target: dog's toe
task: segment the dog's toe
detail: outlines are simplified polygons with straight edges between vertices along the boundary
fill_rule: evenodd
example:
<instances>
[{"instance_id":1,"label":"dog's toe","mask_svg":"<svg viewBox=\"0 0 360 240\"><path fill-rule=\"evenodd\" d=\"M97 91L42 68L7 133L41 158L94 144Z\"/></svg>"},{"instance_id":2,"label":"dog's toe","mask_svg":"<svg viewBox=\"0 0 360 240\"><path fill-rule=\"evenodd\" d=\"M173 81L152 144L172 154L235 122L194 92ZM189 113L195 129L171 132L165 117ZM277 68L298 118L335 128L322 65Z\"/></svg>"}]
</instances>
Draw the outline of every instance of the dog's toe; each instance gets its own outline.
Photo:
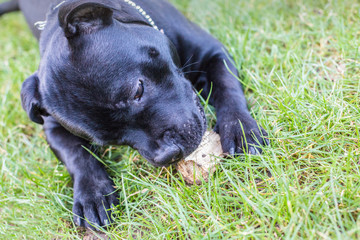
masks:
<instances>
[{"instance_id":1,"label":"dog's toe","mask_svg":"<svg viewBox=\"0 0 360 240\"><path fill-rule=\"evenodd\" d=\"M98 215L102 226L106 226L110 224L112 221L113 220L111 216L111 209L110 205L107 201L102 204L103 205L98 206Z\"/></svg>"},{"instance_id":2,"label":"dog's toe","mask_svg":"<svg viewBox=\"0 0 360 240\"><path fill-rule=\"evenodd\" d=\"M75 203L73 207L74 221L75 224L82 227L85 227L84 219L84 215L82 205L79 203Z\"/></svg>"},{"instance_id":3,"label":"dog's toe","mask_svg":"<svg viewBox=\"0 0 360 240\"><path fill-rule=\"evenodd\" d=\"M94 230L100 228L98 227L102 226L101 222L99 218L98 209L93 204L89 204L89 205L84 206L85 223L85 227L89 228Z\"/></svg>"}]
</instances>

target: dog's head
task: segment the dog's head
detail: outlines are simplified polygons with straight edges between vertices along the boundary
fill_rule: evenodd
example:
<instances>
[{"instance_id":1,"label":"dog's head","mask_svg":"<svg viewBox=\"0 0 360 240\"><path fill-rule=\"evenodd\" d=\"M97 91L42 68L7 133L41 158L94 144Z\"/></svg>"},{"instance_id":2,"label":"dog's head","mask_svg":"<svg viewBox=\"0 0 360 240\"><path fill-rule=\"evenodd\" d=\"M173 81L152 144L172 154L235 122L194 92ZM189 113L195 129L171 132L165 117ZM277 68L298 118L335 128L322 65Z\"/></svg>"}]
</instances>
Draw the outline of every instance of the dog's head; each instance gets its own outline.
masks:
<instances>
[{"instance_id":1,"label":"dog's head","mask_svg":"<svg viewBox=\"0 0 360 240\"><path fill-rule=\"evenodd\" d=\"M142 19L128 21L129 17L122 21L123 13L117 11L110 1L93 2L85 1L74 1L63 5L58 11L59 27L43 31L46 43L40 41L42 55L39 70L25 81L21 92L23 105L29 116L34 122L43 123L42 116L48 114L55 118L59 123L72 133L101 145L115 144L120 145L128 145L136 149L152 164L158 166L166 165L192 152L199 144L206 127L206 122L203 110L197 96L190 83L181 73L176 49L165 35L151 27Z\"/></svg>"}]
</instances>

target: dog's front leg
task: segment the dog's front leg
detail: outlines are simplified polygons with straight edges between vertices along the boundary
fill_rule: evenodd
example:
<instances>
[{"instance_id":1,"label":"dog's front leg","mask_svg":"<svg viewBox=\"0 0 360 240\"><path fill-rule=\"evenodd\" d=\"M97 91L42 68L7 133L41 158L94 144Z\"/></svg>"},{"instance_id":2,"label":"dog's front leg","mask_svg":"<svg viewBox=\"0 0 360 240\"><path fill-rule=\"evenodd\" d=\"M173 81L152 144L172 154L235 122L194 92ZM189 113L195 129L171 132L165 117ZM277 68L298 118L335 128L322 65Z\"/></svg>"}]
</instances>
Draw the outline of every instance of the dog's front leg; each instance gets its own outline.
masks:
<instances>
[{"instance_id":1,"label":"dog's front leg","mask_svg":"<svg viewBox=\"0 0 360 240\"><path fill-rule=\"evenodd\" d=\"M114 205L118 204L117 194L115 194L113 184L101 163L96 160L84 147L89 149L90 145L87 141L72 134L64 128L51 117L45 117L44 128L48 143L58 159L64 163L73 180L74 188L74 204L73 206L74 220L77 225L92 228L109 224L111 218L109 209Z\"/></svg>"},{"instance_id":2,"label":"dog's front leg","mask_svg":"<svg viewBox=\"0 0 360 240\"><path fill-rule=\"evenodd\" d=\"M213 85L210 97L211 104L216 108L217 116L217 123L215 129L221 136L221 141L224 152L231 154L247 152L253 154L260 153L261 151L260 145L265 145L269 144L268 140L264 137L268 135L263 128L259 126L250 114L240 82L236 77L238 73L234 65L230 62L225 54L211 58L205 70L207 82L204 94L209 93L211 84Z\"/></svg>"}]
</instances>

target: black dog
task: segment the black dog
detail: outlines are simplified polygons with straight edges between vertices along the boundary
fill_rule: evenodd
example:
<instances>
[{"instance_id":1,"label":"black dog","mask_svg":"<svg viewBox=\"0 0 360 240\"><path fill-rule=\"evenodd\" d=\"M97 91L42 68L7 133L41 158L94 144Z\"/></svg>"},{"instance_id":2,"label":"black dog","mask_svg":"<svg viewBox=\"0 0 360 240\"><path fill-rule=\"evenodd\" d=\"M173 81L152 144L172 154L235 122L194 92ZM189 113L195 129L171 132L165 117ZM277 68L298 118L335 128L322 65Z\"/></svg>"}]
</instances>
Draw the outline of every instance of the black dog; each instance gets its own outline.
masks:
<instances>
[{"instance_id":1,"label":"black dog","mask_svg":"<svg viewBox=\"0 0 360 240\"><path fill-rule=\"evenodd\" d=\"M85 218L96 225L102 226L108 223L106 210L113 204L118 204L116 194L108 194L114 191L113 184L103 167L83 146L90 148L91 143L102 145L128 145L138 150L140 154L155 166L164 166L175 162L195 150L199 144L206 128L206 119L194 88L206 99L211 92L210 103L216 108L217 116L216 131L220 133L223 150L232 155L243 152L256 153L261 151L260 145L266 145L265 132L249 114L241 86L236 77L237 71L221 43L189 21L168 3L162 0L70 0L22 0L0 4L0 14L21 8L35 35L39 38L41 58L38 70L23 83L21 94L23 107L32 121L44 125L47 140L55 154L66 166L74 181L74 207L75 221L78 225L90 227ZM43 29L41 33L34 25Z\"/></svg>"}]
</instances>

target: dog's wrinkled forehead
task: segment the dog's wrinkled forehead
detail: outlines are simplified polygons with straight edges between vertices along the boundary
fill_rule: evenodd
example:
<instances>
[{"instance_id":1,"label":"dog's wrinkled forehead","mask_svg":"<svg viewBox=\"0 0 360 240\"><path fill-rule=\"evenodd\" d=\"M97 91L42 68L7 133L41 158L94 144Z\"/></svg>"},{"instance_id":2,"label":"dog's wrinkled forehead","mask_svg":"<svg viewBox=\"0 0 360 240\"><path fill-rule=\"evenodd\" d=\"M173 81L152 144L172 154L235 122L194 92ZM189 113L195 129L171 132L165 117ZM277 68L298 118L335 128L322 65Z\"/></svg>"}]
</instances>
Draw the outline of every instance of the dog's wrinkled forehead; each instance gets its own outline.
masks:
<instances>
[{"instance_id":1,"label":"dog's wrinkled forehead","mask_svg":"<svg viewBox=\"0 0 360 240\"><path fill-rule=\"evenodd\" d=\"M161 81L167 78L177 68L176 63L175 51L170 42L160 33L154 35L154 30L148 27L140 26L135 26L129 27L114 23L113 26L103 29L89 35L80 37L79 41L71 46L65 45L68 49L66 51L62 50L59 57L49 56L49 61L45 62L52 70L52 72L61 75L61 80L58 84L78 84L78 88L82 86L87 87L91 86L99 91L103 90L108 93L112 89L117 89L126 93L127 85L135 83L142 78L146 78L152 81Z\"/></svg>"},{"instance_id":2,"label":"dog's wrinkled forehead","mask_svg":"<svg viewBox=\"0 0 360 240\"><path fill-rule=\"evenodd\" d=\"M147 59L163 59L169 62L173 60L173 55L175 50L172 46L171 42L162 34L151 28L140 25L131 25L114 22L113 25L107 28L100 30L93 34L80 37L78 41L72 43L69 47L73 58L79 56L86 60L96 57L100 61L105 59L122 61L124 64L133 62L144 61Z\"/></svg>"}]
</instances>

